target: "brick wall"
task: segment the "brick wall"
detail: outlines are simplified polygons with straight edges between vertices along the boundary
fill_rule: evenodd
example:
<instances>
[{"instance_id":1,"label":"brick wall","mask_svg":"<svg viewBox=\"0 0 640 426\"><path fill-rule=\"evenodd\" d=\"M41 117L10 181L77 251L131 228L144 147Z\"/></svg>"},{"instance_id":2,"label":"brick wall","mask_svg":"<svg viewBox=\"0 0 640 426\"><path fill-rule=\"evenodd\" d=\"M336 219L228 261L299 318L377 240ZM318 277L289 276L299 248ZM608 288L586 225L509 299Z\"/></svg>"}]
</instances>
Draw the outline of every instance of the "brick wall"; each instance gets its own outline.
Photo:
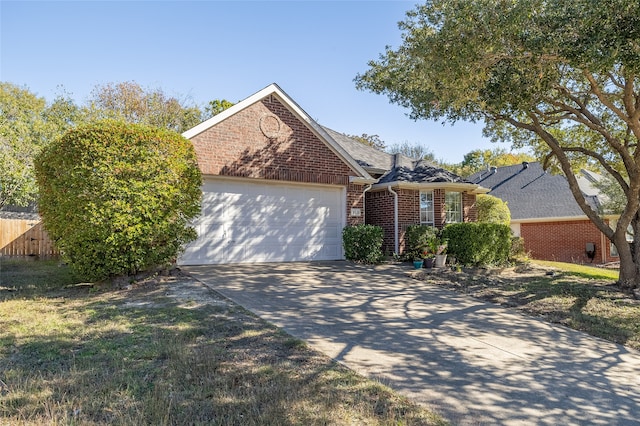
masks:
<instances>
[{"instance_id":1,"label":"brick wall","mask_svg":"<svg viewBox=\"0 0 640 426\"><path fill-rule=\"evenodd\" d=\"M405 239L406 229L408 226L418 224L420 223L420 208L419 191L403 189L400 189L395 191L398 192L398 204L399 244L400 253L403 253L407 248Z\"/></svg>"},{"instance_id":2,"label":"brick wall","mask_svg":"<svg viewBox=\"0 0 640 426\"><path fill-rule=\"evenodd\" d=\"M366 192L366 209L365 216L367 224L381 226L384 234L382 251L391 254L395 252L394 243L394 195L385 190L384 191Z\"/></svg>"},{"instance_id":3,"label":"brick wall","mask_svg":"<svg viewBox=\"0 0 640 426\"><path fill-rule=\"evenodd\" d=\"M394 196L387 190L366 193L366 202L367 210L366 223L381 226L384 232L383 252L391 253L395 252L394 229ZM411 225L420 224L420 209L419 190L393 188L398 194L398 224L399 250L402 254L406 248L405 235L407 227ZM445 194L445 189L434 189L434 203L435 227L442 228L445 224L446 217ZM477 221L477 209L475 203L476 195L463 193L463 209L464 221Z\"/></svg>"},{"instance_id":4,"label":"brick wall","mask_svg":"<svg viewBox=\"0 0 640 426\"><path fill-rule=\"evenodd\" d=\"M347 224L352 226L364 223L365 214L363 201L364 201L363 193L364 189L364 185L356 184L351 183L347 188ZM351 216L350 213L353 208L360 210L360 216Z\"/></svg>"},{"instance_id":5,"label":"brick wall","mask_svg":"<svg viewBox=\"0 0 640 426\"><path fill-rule=\"evenodd\" d=\"M465 192L462 194L463 204L463 220L466 222L477 222L477 215L476 194L470 194Z\"/></svg>"},{"instance_id":6,"label":"brick wall","mask_svg":"<svg viewBox=\"0 0 640 426\"><path fill-rule=\"evenodd\" d=\"M274 96L269 96L264 99L242 110L191 139L195 149L199 166L203 174L297 182L339 185L347 187L347 198L346 215L349 224L363 223L363 217L350 217L351 207L362 207L362 197L363 185L349 184L349 176L358 176L355 172Z\"/></svg>"},{"instance_id":7,"label":"brick wall","mask_svg":"<svg viewBox=\"0 0 640 426\"><path fill-rule=\"evenodd\" d=\"M610 256L610 243L595 226L588 220L569 221L540 223L523 223L520 227L521 236L524 240L525 250L530 253L532 258L536 259L578 263L591 263L585 252L587 243L595 243L596 253L593 263L602 263L602 251L604 247L607 262L619 260Z\"/></svg>"},{"instance_id":8,"label":"brick wall","mask_svg":"<svg viewBox=\"0 0 640 426\"><path fill-rule=\"evenodd\" d=\"M263 100L241 111L202 133L192 138L201 171L205 174L328 184L349 185L349 176L357 176L353 171L282 104L274 97L268 97Z\"/></svg>"}]
</instances>

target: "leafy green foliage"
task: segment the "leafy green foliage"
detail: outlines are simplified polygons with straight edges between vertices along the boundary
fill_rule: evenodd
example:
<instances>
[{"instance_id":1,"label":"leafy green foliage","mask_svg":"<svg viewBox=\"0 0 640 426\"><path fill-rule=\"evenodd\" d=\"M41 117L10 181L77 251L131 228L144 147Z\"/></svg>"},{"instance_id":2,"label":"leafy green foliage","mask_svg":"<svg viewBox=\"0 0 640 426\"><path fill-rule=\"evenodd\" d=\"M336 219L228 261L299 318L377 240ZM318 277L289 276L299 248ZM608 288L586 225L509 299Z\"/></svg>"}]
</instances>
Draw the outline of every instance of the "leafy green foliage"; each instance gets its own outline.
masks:
<instances>
[{"instance_id":1,"label":"leafy green foliage","mask_svg":"<svg viewBox=\"0 0 640 426\"><path fill-rule=\"evenodd\" d=\"M525 161L531 162L536 161L534 157L528 154L520 152L509 152L502 148L494 148L496 149L473 150L465 154L462 162L453 164L441 163L442 167L460 176L466 177L483 170L489 170L490 167L497 167L513 165L521 163Z\"/></svg>"},{"instance_id":2,"label":"leafy green foliage","mask_svg":"<svg viewBox=\"0 0 640 426\"><path fill-rule=\"evenodd\" d=\"M383 237L383 230L380 226L364 225L349 226L344 228L342 235L346 259L351 261L372 264L379 263L383 257L382 249Z\"/></svg>"},{"instance_id":3,"label":"leafy green foliage","mask_svg":"<svg viewBox=\"0 0 640 426\"><path fill-rule=\"evenodd\" d=\"M497 265L506 263L509 259L511 243L511 232L509 226L500 224L482 223L457 223L448 225L442 230L442 237L448 241L448 250L450 254L454 256L459 263L465 265Z\"/></svg>"},{"instance_id":4,"label":"leafy green foliage","mask_svg":"<svg viewBox=\"0 0 640 426\"><path fill-rule=\"evenodd\" d=\"M405 237L407 245L407 249L405 252L405 256L412 258L421 258L425 257L426 253L435 254L433 248L437 243L439 232L437 228L427 225L409 225L406 230Z\"/></svg>"},{"instance_id":5,"label":"leafy green foliage","mask_svg":"<svg viewBox=\"0 0 640 426\"><path fill-rule=\"evenodd\" d=\"M68 121L58 120L57 113L66 100L59 98L52 106L47 106L45 100L36 96L27 89L8 83L0 82L0 208L7 204L11 204L24 206L35 200L37 189L33 172L33 158L46 144L67 127Z\"/></svg>"},{"instance_id":6,"label":"leafy green foliage","mask_svg":"<svg viewBox=\"0 0 640 426\"><path fill-rule=\"evenodd\" d=\"M387 95L391 101L409 109L411 118L484 121L486 135L496 140L511 141L514 148L528 147L545 165L560 170L566 176L574 198L585 214L619 249L621 265L620 282L630 290L640 284L640 187L640 2L633 0L594 1L590 0L531 0L499 1L433 0L417 6L400 25L403 43L397 48L388 47L378 60L369 62L369 71L356 77L356 87ZM606 219L593 210L585 200L575 175L579 168L595 164L599 165L625 193L624 208L615 230L609 228ZM624 238L629 224L635 229L635 240L630 246Z\"/></svg>"},{"instance_id":7,"label":"leafy green foliage","mask_svg":"<svg viewBox=\"0 0 640 426\"><path fill-rule=\"evenodd\" d=\"M509 257L511 261L523 260L527 258L527 253L525 250L524 241L525 240L521 237L512 236L511 239L510 253Z\"/></svg>"},{"instance_id":8,"label":"leafy green foliage","mask_svg":"<svg viewBox=\"0 0 640 426\"><path fill-rule=\"evenodd\" d=\"M619 184L609 176L603 176L602 179L596 180L593 185L600 193L598 197L599 205L599 212L602 214L620 214L623 212L626 205L626 196Z\"/></svg>"},{"instance_id":9,"label":"leafy green foliage","mask_svg":"<svg viewBox=\"0 0 640 426\"><path fill-rule=\"evenodd\" d=\"M476 203L478 215L478 222L487 223L493 223L509 225L511 221L510 211L506 202L494 196L486 194L479 194L476 198Z\"/></svg>"},{"instance_id":10,"label":"leafy green foliage","mask_svg":"<svg viewBox=\"0 0 640 426\"><path fill-rule=\"evenodd\" d=\"M112 276L136 273L174 260L184 245L196 237L195 231L187 222L200 213L201 179L192 144L178 134L166 130L108 120L82 126L70 131L44 149L36 160L36 175L40 192L39 207L45 227L74 270L87 279L102 279Z\"/></svg>"},{"instance_id":11,"label":"leafy green foliage","mask_svg":"<svg viewBox=\"0 0 640 426\"><path fill-rule=\"evenodd\" d=\"M205 107L205 112L203 118L209 118L214 116L233 106L233 103L224 99L220 100L216 99L209 102Z\"/></svg>"}]
</instances>

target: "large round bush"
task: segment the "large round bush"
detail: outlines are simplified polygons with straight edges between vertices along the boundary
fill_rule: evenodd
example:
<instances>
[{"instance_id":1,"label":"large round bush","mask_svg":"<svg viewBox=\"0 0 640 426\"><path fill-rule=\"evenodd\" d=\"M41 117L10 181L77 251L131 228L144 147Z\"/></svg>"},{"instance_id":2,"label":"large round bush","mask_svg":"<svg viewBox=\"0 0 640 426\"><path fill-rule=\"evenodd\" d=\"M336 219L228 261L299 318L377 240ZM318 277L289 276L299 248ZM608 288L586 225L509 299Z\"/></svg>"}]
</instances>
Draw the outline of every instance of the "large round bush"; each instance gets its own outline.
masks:
<instances>
[{"instance_id":1,"label":"large round bush","mask_svg":"<svg viewBox=\"0 0 640 426\"><path fill-rule=\"evenodd\" d=\"M188 222L200 213L201 183L202 179L191 142L176 133L161 129L115 121L102 121L85 125L68 132L47 147L35 160L36 176L39 188L39 209L45 227L73 269L87 279L102 279L119 275L131 275L175 260L186 243L196 238L196 233Z\"/></svg>"}]
</instances>

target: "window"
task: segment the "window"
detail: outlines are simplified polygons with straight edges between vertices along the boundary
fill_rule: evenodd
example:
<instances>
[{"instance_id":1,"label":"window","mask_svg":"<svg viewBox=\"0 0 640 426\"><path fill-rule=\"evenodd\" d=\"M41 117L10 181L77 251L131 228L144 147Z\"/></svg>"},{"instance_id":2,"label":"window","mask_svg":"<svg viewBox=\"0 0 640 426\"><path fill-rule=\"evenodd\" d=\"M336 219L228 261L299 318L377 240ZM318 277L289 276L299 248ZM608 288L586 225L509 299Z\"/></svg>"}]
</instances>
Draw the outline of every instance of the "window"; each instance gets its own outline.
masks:
<instances>
[{"instance_id":1,"label":"window","mask_svg":"<svg viewBox=\"0 0 640 426\"><path fill-rule=\"evenodd\" d=\"M434 211L433 194L432 190L427 192L420 192L420 223L427 225L434 226Z\"/></svg>"},{"instance_id":2,"label":"window","mask_svg":"<svg viewBox=\"0 0 640 426\"><path fill-rule=\"evenodd\" d=\"M446 217L446 223L455 223L462 222L462 194L459 192L446 192L445 195Z\"/></svg>"}]
</instances>

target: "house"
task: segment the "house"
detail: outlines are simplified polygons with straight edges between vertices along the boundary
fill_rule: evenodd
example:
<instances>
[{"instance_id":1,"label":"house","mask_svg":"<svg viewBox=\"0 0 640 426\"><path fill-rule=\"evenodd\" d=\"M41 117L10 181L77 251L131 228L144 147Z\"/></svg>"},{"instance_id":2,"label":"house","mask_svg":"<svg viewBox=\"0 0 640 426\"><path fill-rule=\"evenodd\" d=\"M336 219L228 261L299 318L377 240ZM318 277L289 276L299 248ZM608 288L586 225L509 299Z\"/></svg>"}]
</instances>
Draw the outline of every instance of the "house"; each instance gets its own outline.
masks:
<instances>
[{"instance_id":1,"label":"house","mask_svg":"<svg viewBox=\"0 0 640 426\"><path fill-rule=\"evenodd\" d=\"M618 260L616 249L588 218L576 202L570 190L568 182L564 176L547 173L538 162L524 162L521 164L502 167L495 167L473 174L468 180L491 189L489 194L506 201L511 212L511 227L514 234L523 238L525 249L535 259L580 263L606 263ZM592 184L602 177L584 169L577 176L579 185L587 203L597 212L601 196ZM607 218L612 223L615 219L615 215Z\"/></svg>"},{"instance_id":2,"label":"house","mask_svg":"<svg viewBox=\"0 0 640 426\"><path fill-rule=\"evenodd\" d=\"M384 249L390 253L404 250L404 231L409 224L425 223L440 227L449 222L472 221L476 218L475 199L476 193L487 192L484 188L425 162L411 159L402 155L391 155L364 145L340 133L319 125L276 84L272 84L219 114L187 131L183 135L192 141L204 179L202 213L195 223L199 238L189 245L179 260L181 264L239 263L343 259L342 230L345 226L366 223L382 226L385 234Z\"/></svg>"}]
</instances>

